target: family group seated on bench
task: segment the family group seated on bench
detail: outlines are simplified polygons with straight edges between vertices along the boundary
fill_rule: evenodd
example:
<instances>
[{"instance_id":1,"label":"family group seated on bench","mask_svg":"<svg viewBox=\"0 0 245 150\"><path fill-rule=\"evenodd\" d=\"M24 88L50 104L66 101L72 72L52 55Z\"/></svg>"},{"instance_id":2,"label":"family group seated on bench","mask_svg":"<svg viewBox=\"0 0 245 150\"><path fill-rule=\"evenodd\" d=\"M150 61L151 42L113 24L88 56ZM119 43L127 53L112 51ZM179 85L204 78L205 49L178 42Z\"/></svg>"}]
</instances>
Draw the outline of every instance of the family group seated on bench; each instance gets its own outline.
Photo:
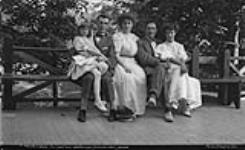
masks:
<instances>
[{"instance_id":1,"label":"family group seated on bench","mask_svg":"<svg viewBox=\"0 0 245 150\"><path fill-rule=\"evenodd\" d=\"M135 22L132 16L128 14L120 15L117 21L119 29L112 36L108 31L111 19L108 15L102 14L97 17L98 30L94 32L89 23L82 23L78 28L78 35L74 38L73 42L76 52L73 56L73 60L69 68L68 74L71 80L82 87L82 92L81 101L78 114L78 121L82 122L86 122L86 113L88 100L92 91L95 97L94 106L103 113L108 112L108 121L133 121L139 117L144 115L147 104L154 108L157 104L157 101L161 101L163 105L164 119L168 122L174 122L173 112L178 112L184 116L191 117L191 111L196 108L202 105L200 84L199 80L189 76L187 70L185 63L188 58L183 45L175 41L175 37L177 30L173 24L165 25L164 32L167 40L161 43L155 37L157 30L157 24L153 21L147 21L145 28L145 36L141 39L131 31Z\"/></svg>"}]
</instances>

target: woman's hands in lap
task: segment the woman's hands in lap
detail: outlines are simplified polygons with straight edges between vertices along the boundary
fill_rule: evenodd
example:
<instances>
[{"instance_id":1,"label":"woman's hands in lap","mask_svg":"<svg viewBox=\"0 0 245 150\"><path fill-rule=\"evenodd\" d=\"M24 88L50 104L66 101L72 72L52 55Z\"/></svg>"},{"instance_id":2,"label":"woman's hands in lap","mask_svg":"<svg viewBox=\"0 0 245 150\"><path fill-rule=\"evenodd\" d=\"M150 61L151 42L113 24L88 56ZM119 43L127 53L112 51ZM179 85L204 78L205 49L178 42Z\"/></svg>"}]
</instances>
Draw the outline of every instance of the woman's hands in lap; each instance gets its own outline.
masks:
<instances>
[{"instance_id":1,"label":"woman's hands in lap","mask_svg":"<svg viewBox=\"0 0 245 150\"><path fill-rule=\"evenodd\" d=\"M124 66L124 69L126 73L131 73L132 72L130 68L126 66Z\"/></svg>"}]
</instances>

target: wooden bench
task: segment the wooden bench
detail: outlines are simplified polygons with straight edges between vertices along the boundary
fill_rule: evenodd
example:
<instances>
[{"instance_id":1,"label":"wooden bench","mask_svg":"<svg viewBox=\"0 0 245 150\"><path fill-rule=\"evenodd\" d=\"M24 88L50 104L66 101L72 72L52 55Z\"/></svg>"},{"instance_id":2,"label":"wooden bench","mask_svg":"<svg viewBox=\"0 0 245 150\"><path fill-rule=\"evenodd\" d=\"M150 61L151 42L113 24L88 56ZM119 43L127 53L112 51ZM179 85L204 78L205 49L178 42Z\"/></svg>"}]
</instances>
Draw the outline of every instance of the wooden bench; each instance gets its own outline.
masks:
<instances>
[{"instance_id":1,"label":"wooden bench","mask_svg":"<svg viewBox=\"0 0 245 150\"><path fill-rule=\"evenodd\" d=\"M3 109L12 110L16 109L16 103L19 102L49 101L53 101L55 107L58 101L77 101L80 99L68 98L58 98L58 92L57 81L69 81L69 78L65 74L65 68L58 68L42 60L29 52L35 52L37 53L42 52L69 53L70 51L69 49L57 48L30 47L13 46L12 41L8 39L5 39L3 49L3 65L5 69L5 74L2 76L3 92L2 98L3 102ZM46 70L49 71L50 75L18 75L13 72L13 65L15 56L29 63L35 63ZM26 90L18 94L14 95L12 90L14 81L43 81L42 83L32 88ZM52 98L26 98L28 95L48 86L52 84Z\"/></svg>"},{"instance_id":2,"label":"wooden bench","mask_svg":"<svg viewBox=\"0 0 245 150\"><path fill-rule=\"evenodd\" d=\"M59 98L58 94L57 81L69 81L68 77L64 75L65 69L63 68L58 68L38 58L30 53L28 52L56 52L69 53L71 50L60 48L51 48L33 47L29 47L13 46L12 41L5 39L3 49L3 58L5 73L2 77L2 82L4 86L3 93L3 109L16 109L16 102L37 101L53 101L55 107L58 101L76 101L80 99ZM236 108L240 108L240 98L241 86L244 81L245 83L245 78L233 76L231 75L230 66L230 62L235 59L243 59L239 58L231 57L229 48L225 50L224 57L219 69L221 72L219 78L200 78L199 74L200 70L200 65L207 64L216 64L218 59L216 56L199 56L199 49L197 48L193 50L191 64L191 72L192 76L200 79L202 85L208 84L217 85L219 86L218 94L218 98L222 101L223 104L231 104L231 101L235 103ZM12 69L13 63L13 56L16 56L28 62L37 64L43 68L49 71L51 75L20 75L14 74ZM44 82L32 88L15 95L14 96L12 89L14 81L44 81ZM51 98L33 99L35 98L26 98L26 96L39 90L52 84L53 97Z\"/></svg>"},{"instance_id":3,"label":"wooden bench","mask_svg":"<svg viewBox=\"0 0 245 150\"><path fill-rule=\"evenodd\" d=\"M200 79L201 84L202 86L208 84L214 85L218 85L218 98L222 104L226 105L230 105L233 101L234 103L236 108L239 109L240 107L240 96L242 83L245 81L242 77L236 76L234 76L230 69L230 65L232 60L236 59L235 57L231 57L231 53L229 49L225 49L223 55L219 56L199 56L200 52L199 48L195 48L193 51L192 55L191 66L191 75L199 79ZM200 66L205 65L218 65L219 67L219 77L217 78L206 78L200 77ZM223 60L220 60L222 56L223 56Z\"/></svg>"}]
</instances>

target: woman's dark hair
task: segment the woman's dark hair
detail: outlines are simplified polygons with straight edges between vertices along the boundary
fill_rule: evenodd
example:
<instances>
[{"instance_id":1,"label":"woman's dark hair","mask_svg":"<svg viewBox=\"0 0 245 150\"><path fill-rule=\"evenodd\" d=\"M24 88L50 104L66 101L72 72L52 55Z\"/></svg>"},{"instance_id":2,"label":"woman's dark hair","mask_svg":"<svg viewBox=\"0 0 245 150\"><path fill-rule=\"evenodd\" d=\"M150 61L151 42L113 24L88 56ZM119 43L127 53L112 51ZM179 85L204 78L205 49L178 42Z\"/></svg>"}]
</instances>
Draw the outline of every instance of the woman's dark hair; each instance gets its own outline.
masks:
<instances>
[{"instance_id":1,"label":"woman's dark hair","mask_svg":"<svg viewBox=\"0 0 245 150\"><path fill-rule=\"evenodd\" d=\"M173 31L172 30L174 30L176 32L178 32L179 28L177 24L172 23L168 23L163 26L163 30L162 30L164 34L165 34L167 30Z\"/></svg>"},{"instance_id":2,"label":"woman's dark hair","mask_svg":"<svg viewBox=\"0 0 245 150\"><path fill-rule=\"evenodd\" d=\"M133 24L135 24L135 20L133 16L130 14L122 14L122 15L118 17L117 22L120 28L121 26L122 28L122 25L125 20L129 20L133 22Z\"/></svg>"}]
</instances>

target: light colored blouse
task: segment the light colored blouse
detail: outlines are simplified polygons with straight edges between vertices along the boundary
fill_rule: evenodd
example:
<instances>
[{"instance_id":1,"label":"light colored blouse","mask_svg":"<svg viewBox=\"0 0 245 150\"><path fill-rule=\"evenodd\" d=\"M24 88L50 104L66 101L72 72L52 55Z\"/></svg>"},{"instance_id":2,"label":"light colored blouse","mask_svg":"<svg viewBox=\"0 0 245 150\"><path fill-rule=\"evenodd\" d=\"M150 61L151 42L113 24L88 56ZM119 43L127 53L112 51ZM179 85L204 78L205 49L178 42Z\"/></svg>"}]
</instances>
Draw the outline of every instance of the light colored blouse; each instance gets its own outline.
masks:
<instances>
[{"instance_id":1,"label":"light colored blouse","mask_svg":"<svg viewBox=\"0 0 245 150\"><path fill-rule=\"evenodd\" d=\"M99 49L96 47L94 42L92 38L77 36L74 38L73 44L75 49L79 51L79 50L88 51L93 51L99 53L100 53Z\"/></svg>"},{"instance_id":2,"label":"light colored blouse","mask_svg":"<svg viewBox=\"0 0 245 150\"><path fill-rule=\"evenodd\" d=\"M115 47L116 54L117 53L118 53L122 56L134 56L137 52L137 40L139 39L135 34L131 33L125 34L121 32L118 32L113 35L113 39Z\"/></svg>"},{"instance_id":3,"label":"light colored blouse","mask_svg":"<svg viewBox=\"0 0 245 150\"><path fill-rule=\"evenodd\" d=\"M184 61L187 61L188 57L183 45L179 43L174 41L175 42L166 42L168 41L165 42L160 44L156 47L155 52L155 56L157 57L161 57L159 58L164 59L171 58L176 59Z\"/></svg>"}]
</instances>

